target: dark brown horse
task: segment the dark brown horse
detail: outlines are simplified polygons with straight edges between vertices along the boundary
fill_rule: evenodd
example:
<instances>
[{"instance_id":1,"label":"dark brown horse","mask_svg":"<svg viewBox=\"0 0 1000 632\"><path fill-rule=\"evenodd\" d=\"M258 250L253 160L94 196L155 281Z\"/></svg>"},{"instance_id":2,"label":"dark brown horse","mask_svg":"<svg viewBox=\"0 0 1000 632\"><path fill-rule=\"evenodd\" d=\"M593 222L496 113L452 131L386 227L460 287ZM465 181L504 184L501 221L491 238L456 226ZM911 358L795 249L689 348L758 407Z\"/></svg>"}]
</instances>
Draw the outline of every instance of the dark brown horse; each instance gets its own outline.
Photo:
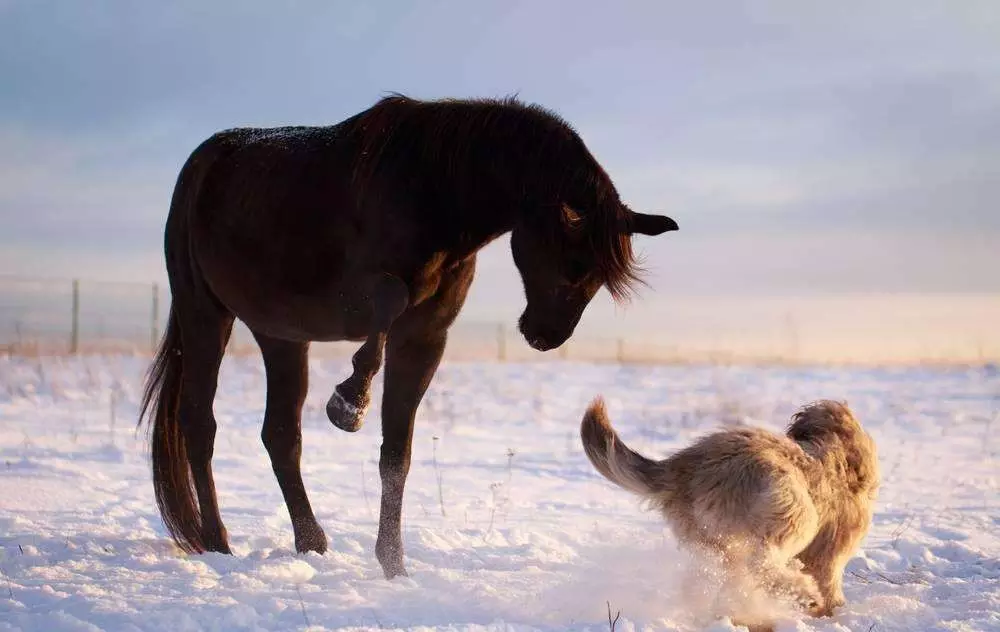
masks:
<instances>
[{"instance_id":1,"label":"dark brown horse","mask_svg":"<svg viewBox=\"0 0 1000 632\"><path fill-rule=\"evenodd\" d=\"M326 410L333 425L351 432L358 430L369 402L369 385L385 358L380 474L383 486L376 554L387 578L405 573L400 527L402 497L409 466L415 412L444 352L448 328L459 313L473 278L477 251L507 231L528 302L518 326L531 347L541 351L557 348L569 338L589 301L603 285L617 300L626 297L638 274L631 247L631 234L655 235L678 228L671 218L634 213L621 202L613 184L577 134L563 120L541 108L510 100L420 101L393 95L335 126L229 130L213 135L193 152L179 173L165 227L165 256L173 299L167 329L150 370L139 421L151 410L153 479L157 504L168 531L182 550L229 552L228 537L220 516L211 466L216 428L213 410L219 368L235 317L249 326L263 354L267 386L262 438L291 518L297 551L326 551L327 538L315 518L300 475L301 410L307 390L307 354L310 341L364 340L353 358L353 373L335 388Z\"/></svg>"}]
</instances>

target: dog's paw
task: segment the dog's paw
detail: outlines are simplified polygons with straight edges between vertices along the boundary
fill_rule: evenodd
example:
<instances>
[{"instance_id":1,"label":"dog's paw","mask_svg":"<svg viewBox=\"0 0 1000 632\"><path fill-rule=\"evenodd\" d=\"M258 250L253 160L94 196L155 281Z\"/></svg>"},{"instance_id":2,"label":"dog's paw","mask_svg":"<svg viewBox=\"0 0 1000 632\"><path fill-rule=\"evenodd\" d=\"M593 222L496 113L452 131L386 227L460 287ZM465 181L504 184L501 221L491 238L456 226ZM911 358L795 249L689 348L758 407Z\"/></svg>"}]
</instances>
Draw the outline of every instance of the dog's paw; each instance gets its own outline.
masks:
<instances>
[{"instance_id":1,"label":"dog's paw","mask_svg":"<svg viewBox=\"0 0 1000 632\"><path fill-rule=\"evenodd\" d=\"M748 632L775 632L775 628L772 623L764 622L757 622L745 621L739 618L735 618L730 621L734 627L745 627Z\"/></svg>"},{"instance_id":2,"label":"dog's paw","mask_svg":"<svg viewBox=\"0 0 1000 632\"><path fill-rule=\"evenodd\" d=\"M823 602L818 602L806 607L807 613L811 616L817 618L832 617L834 613L835 608L843 606L846 603L843 597L839 597Z\"/></svg>"},{"instance_id":3,"label":"dog's paw","mask_svg":"<svg viewBox=\"0 0 1000 632\"><path fill-rule=\"evenodd\" d=\"M833 617L834 609L837 605L844 605L833 603L819 601L821 602L815 602L806 607L805 610L810 617L819 618Z\"/></svg>"},{"instance_id":4,"label":"dog's paw","mask_svg":"<svg viewBox=\"0 0 1000 632\"><path fill-rule=\"evenodd\" d=\"M795 601L798 606L807 611L811 611L820 607L822 601L814 596L803 594L796 597Z\"/></svg>"},{"instance_id":5,"label":"dog's paw","mask_svg":"<svg viewBox=\"0 0 1000 632\"><path fill-rule=\"evenodd\" d=\"M814 613L822 612L828 609L828 605L825 601L820 591L812 586L807 586L798 593L795 600L798 606L808 613L813 616L823 616Z\"/></svg>"}]
</instances>

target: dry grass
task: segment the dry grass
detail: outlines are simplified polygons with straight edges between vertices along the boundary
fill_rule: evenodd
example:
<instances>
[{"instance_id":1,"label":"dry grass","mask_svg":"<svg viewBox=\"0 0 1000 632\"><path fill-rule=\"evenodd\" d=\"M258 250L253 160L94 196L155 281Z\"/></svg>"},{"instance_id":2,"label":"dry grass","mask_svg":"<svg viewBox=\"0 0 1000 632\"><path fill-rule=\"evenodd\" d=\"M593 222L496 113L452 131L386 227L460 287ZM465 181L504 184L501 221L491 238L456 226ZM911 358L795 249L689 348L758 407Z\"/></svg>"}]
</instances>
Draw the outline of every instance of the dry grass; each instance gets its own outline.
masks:
<instances>
[{"instance_id":1,"label":"dry grass","mask_svg":"<svg viewBox=\"0 0 1000 632\"><path fill-rule=\"evenodd\" d=\"M543 354L532 351L524 344L506 345L506 360L498 360L496 348L485 345L451 344L446 351L445 360L452 362L506 362L527 363L571 361L598 364L617 364L647 366L719 366L728 367L749 366L763 368L820 367L852 369L910 368L973 368L998 363L1000 359L965 360L936 357L888 360L874 358L870 360L849 360L818 357L791 357L779 354L760 354L667 347L627 345L628 353L620 353L615 340L605 345L585 349L579 345L572 345L558 353ZM81 341L77 353L70 353L68 342L56 340L25 340L16 342L0 343L0 356L27 358L118 355L153 357L149 345L119 340L99 340ZM349 359L360 343L314 343L309 351L312 358ZM253 344L231 342L225 353L231 357L260 357L260 350Z\"/></svg>"},{"instance_id":2,"label":"dry grass","mask_svg":"<svg viewBox=\"0 0 1000 632\"><path fill-rule=\"evenodd\" d=\"M606 602L607 606L608 617L609 627L609 632L615 632L617 623L621 615L621 611L619 609L615 614L614 618L612 618L610 602Z\"/></svg>"}]
</instances>

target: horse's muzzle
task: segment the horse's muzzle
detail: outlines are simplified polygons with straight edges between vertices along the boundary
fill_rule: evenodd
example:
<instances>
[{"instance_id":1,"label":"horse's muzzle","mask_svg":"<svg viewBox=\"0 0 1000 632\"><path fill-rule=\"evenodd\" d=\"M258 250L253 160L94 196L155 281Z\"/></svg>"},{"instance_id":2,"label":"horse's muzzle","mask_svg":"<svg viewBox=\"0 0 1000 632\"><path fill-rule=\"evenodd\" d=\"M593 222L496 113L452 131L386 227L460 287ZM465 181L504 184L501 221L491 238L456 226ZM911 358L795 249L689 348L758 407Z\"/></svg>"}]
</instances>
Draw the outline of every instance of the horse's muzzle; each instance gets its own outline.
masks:
<instances>
[{"instance_id":1,"label":"horse's muzzle","mask_svg":"<svg viewBox=\"0 0 1000 632\"><path fill-rule=\"evenodd\" d=\"M568 331L555 331L554 328L534 325L531 320L522 315L519 322L519 329L524 338L532 349L542 352L548 351L557 348L567 341L572 333L572 328Z\"/></svg>"},{"instance_id":2,"label":"horse's muzzle","mask_svg":"<svg viewBox=\"0 0 1000 632\"><path fill-rule=\"evenodd\" d=\"M548 351L557 347L559 345L554 345L550 343L546 339L539 337L528 339L527 341L530 347L538 351L543 352Z\"/></svg>"}]
</instances>

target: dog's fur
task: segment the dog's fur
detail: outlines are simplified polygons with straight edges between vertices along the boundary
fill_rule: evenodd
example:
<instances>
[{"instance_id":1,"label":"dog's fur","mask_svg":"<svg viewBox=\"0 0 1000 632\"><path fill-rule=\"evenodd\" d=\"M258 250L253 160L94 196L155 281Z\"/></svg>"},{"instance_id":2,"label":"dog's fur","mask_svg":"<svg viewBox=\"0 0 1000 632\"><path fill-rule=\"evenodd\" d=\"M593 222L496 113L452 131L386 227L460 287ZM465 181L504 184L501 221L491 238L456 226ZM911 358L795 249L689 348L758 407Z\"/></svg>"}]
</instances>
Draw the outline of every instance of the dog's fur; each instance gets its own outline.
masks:
<instances>
[{"instance_id":1,"label":"dog's fur","mask_svg":"<svg viewBox=\"0 0 1000 632\"><path fill-rule=\"evenodd\" d=\"M666 459L654 462L624 445L612 427L602 398L594 399L581 422L581 437L586 454L597 471L612 482L642 497L661 512L681 543L719 552L730 577L743 571L768 590L791 593L813 616L825 616L844 603L842 584L844 568L868 530L880 479L875 444L845 404L824 400L800 409L793 417L784 437L760 428L741 427L716 431Z\"/></svg>"}]
</instances>

